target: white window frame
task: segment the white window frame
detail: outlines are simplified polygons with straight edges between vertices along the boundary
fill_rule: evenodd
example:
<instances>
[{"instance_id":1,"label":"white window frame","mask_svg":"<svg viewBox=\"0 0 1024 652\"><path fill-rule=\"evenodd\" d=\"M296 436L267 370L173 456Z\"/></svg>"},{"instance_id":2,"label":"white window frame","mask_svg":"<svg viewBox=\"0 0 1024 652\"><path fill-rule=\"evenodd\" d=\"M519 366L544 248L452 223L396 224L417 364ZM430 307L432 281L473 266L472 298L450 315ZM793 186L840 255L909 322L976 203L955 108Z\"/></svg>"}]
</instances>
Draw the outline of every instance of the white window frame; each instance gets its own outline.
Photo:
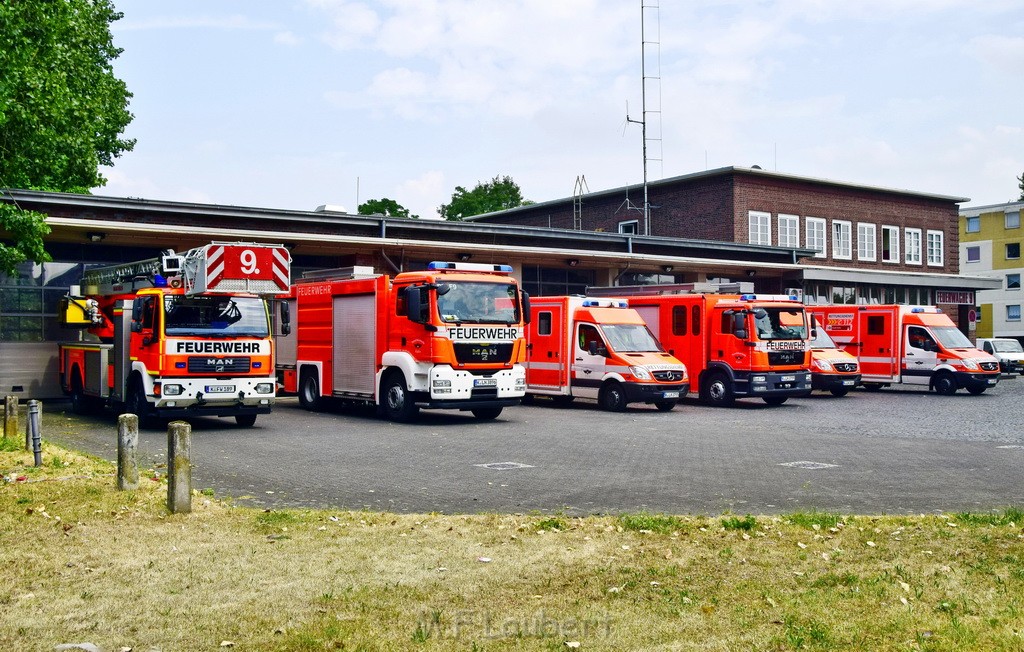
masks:
<instances>
[{"instance_id":1,"label":"white window frame","mask_svg":"<svg viewBox=\"0 0 1024 652\"><path fill-rule=\"evenodd\" d=\"M1019 210L1015 211L1006 211L1004 214L1004 230L1015 229L1019 229L1021 221L1020 218L1020 211ZM1013 220L1016 224L1011 226L1011 216L1015 216Z\"/></svg>"},{"instance_id":2,"label":"white window frame","mask_svg":"<svg viewBox=\"0 0 1024 652\"><path fill-rule=\"evenodd\" d=\"M904 251L904 259L906 264L911 265L922 265L922 230L919 228L906 228L904 231L905 246Z\"/></svg>"},{"instance_id":3,"label":"white window frame","mask_svg":"<svg viewBox=\"0 0 1024 652\"><path fill-rule=\"evenodd\" d=\"M925 243L926 247L927 266L942 267L944 264L944 248L945 244L944 237L944 232L940 230L928 230L926 234L926 239ZM937 246L933 246L933 242L937 242Z\"/></svg>"},{"instance_id":4,"label":"white window frame","mask_svg":"<svg viewBox=\"0 0 1024 652\"><path fill-rule=\"evenodd\" d=\"M752 210L748 212L748 242L751 244L764 245L771 245L771 213Z\"/></svg>"},{"instance_id":5,"label":"white window frame","mask_svg":"<svg viewBox=\"0 0 1024 652\"><path fill-rule=\"evenodd\" d=\"M900 231L900 227L889 225L881 225L883 242L886 234L889 233L890 241L890 245L889 250L890 254L890 258L885 257L884 246L880 254L882 263L898 264L902 258Z\"/></svg>"},{"instance_id":6,"label":"white window frame","mask_svg":"<svg viewBox=\"0 0 1024 652\"><path fill-rule=\"evenodd\" d=\"M816 249L815 258L825 258L827 255L827 248L828 236L827 223L824 218L810 217L805 217L805 247L809 249ZM820 250L815 246L820 234Z\"/></svg>"},{"instance_id":7,"label":"white window frame","mask_svg":"<svg viewBox=\"0 0 1024 652\"><path fill-rule=\"evenodd\" d=\"M800 235L799 216L790 214L783 214L779 213L777 217L777 246L784 247L798 248L800 245Z\"/></svg>"},{"instance_id":8,"label":"white window frame","mask_svg":"<svg viewBox=\"0 0 1024 652\"><path fill-rule=\"evenodd\" d=\"M980 245L972 245L965 248L965 262L970 264L977 263L981 262L981 249ZM976 258L972 259L971 254L972 250L976 254Z\"/></svg>"},{"instance_id":9,"label":"white window frame","mask_svg":"<svg viewBox=\"0 0 1024 652\"><path fill-rule=\"evenodd\" d=\"M877 226L872 223L857 222L857 256L858 260L867 261L877 261Z\"/></svg>"},{"instance_id":10,"label":"white window frame","mask_svg":"<svg viewBox=\"0 0 1024 652\"><path fill-rule=\"evenodd\" d=\"M1006 320L1014 322L1021 321L1021 308L1020 304L1006 304ZM1015 309L1016 315L1015 317L1011 316L1011 309Z\"/></svg>"},{"instance_id":11,"label":"white window frame","mask_svg":"<svg viewBox=\"0 0 1024 652\"><path fill-rule=\"evenodd\" d=\"M966 217L965 222L965 233L976 233L980 232L981 228L980 219L980 215L978 216L970 216ZM971 229L972 221L976 226L976 228Z\"/></svg>"},{"instance_id":12,"label":"white window frame","mask_svg":"<svg viewBox=\"0 0 1024 652\"><path fill-rule=\"evenodd\" d=\"M628 221L622 221L618 223L618 234L639 234L639 220L630 220Z\"/></svg>"},{"instance_id":13,"label":"white window frame","mask_svg":"<svg viewBox=\"0 0 1024 652\"><path fill-rule=\"evenodd\" d=\"M1005 289L1008 291L1019 291L1021 288L1022 279L1020 273L1008 273L1005 277ZM1010 280L1011 277L1016 277L1017 283L1017 287L1011 287Z\"/></svg>"},{"instance_id":14,"label":"white window frame","mask_svg":"<svg viewBox=\"0 0 1024 652\"><path fill-rule=\"evenodd\" d=\"M832 220L832 231L833 243L832 258L838 260L852 260L852 222L848 220Z\"/></svg>"}]
</instances>

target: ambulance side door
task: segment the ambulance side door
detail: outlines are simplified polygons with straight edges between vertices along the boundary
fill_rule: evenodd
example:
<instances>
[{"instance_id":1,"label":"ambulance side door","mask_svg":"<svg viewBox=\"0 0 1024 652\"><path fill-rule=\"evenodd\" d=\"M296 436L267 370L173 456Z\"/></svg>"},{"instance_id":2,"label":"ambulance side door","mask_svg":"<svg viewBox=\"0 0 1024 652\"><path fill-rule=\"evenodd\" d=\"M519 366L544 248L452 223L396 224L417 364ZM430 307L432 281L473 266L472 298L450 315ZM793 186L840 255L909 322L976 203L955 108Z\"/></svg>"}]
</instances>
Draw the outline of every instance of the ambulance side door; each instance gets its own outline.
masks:
<instances>
[{"instance_id":1,"label":"ambulance side door","mask_svg":"<svg viewBox=\"0 0 1024 652\"><path fill-rule=\"evenodd\" d=\"M572 361L568 359L565 350L568 339L563 305L558 303L540 305L534 304L531 310L531 322L528 326L530 337L527 359L527 384L530 388L550 390L560 388L568 388L569 369Z\"/></svg>"}]
</instances>

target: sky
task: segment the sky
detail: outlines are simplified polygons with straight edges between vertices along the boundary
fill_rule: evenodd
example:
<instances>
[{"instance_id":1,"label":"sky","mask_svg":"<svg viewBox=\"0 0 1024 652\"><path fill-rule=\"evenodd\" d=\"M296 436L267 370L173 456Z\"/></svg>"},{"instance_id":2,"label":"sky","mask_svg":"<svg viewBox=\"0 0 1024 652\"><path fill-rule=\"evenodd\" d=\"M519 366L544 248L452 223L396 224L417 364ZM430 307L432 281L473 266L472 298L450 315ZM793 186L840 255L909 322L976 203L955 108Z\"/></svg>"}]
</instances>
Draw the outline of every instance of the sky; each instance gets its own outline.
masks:
<instances>
[{"instance_id":1,"label":"sky","mask_svg":"<svg viewBox=\"0 0 1024 652\"><path fill-rule=\"evenodd\" d=\"M134 95L129 108L135 117L124 134L138 143L102 172L109 181L95 195L311 211L325 203L355 213L360 202L389 197L422 218L434 217L459 186L468 189L497 177L512 176L526 199L538 202L572 197L581 178L591 192L643 183L645 125L649 181L729 166L758 166L782 173L967 198L966 207L1014 201L1020 196L1017 179L1024 171L1024 3L1018 0L504 0L112 0L124 17L111 26L115 44L123 50L113 69Z\"/></svg>"}]
</instances>

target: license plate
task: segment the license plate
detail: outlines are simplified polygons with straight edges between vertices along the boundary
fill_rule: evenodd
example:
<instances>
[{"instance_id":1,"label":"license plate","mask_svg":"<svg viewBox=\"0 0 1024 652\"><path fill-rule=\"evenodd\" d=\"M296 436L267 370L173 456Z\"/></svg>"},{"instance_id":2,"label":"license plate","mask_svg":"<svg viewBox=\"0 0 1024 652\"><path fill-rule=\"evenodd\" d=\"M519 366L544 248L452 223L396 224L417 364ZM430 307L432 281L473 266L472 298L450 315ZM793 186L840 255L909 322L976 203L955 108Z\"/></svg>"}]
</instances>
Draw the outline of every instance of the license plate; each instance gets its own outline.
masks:
<instances>
[{"instance_id":1,"label":"license plate","mask_svg":"<svg viewBox=\"0 0 1024 652\"><path fill-rule=\"evenodd\" d=\"M235 391L235 386L231 385L210 385L205 388L206 393L230 393Z\"/></svg>"},{"instance_id":2,"label":"license plate","mask_svg":"<svg viewBox=\"0 0 1024 652\"><path fill-rule=\"evenodd\" d=\"M663 392L663 398L668 399L679 398L680 394L678 391L669 391L667 392Z\"/></svg>"},{"instance_id":3,"label":"license plate","mask_svg":"<svg viewBox=\"0 0 1024 652\"><path fill-rule=\"evenodd\" d=\"M846 380L842 381L842 383L843 386L853 386L854 384L855 383L851 380Z\"/></svg>"},{"instance_id":4,"label":"license plate","mask_svg":"<svg viewBox=\"0 0 1024 652\"><path fill-rule=\"evenodd\" d=\"M781 382L792 382L796 380L796 376L782 376L780 379Z\"/></svg>"},{"instance_id":5,"label":"license plate","mask_svg":"<svg viewBox=\"0 0 1024 652\"><path fill-rule=\"evenodd\" d=\"M497 384L497 379L474 379L474 387L495 387Z\"/></svg>"},{"instance_id":6,"label":"license plate","mask_svg":"<svg viewBox=\"0 0 1024 652\"><path fill-rule=\"evenodd\" d=\"M996 385L997 383L997 379L991 378L993 379L988 379L987 383L990 385Z\"/></svg>"}]
</instances>

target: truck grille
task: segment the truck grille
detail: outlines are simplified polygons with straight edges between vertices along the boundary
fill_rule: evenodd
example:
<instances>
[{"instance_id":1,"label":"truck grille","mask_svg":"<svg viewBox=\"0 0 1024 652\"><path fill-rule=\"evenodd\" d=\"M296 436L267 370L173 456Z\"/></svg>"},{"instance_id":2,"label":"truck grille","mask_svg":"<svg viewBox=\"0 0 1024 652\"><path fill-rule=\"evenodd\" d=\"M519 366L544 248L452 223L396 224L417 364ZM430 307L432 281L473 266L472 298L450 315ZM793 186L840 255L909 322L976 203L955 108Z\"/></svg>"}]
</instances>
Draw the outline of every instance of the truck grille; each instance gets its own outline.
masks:
<instances>
[{"instance_id":1,"label":"truck grille","mask_svg":"<svg viewBox=\"0 0 1024 652\"><path fill-rule=\"evenodd\" d=\"M999 369L999 362L986 361L980 363L981 370L990 371L995 371Z\"/></svg>"},{"instance_id":2,"label":"truck grille","mask_svg":"<svg viewBox=\"0 0 1024 652\"><path fill-rule=\"evenodd\" d=\"M833 365L836 371L848 373L857 371L857 363L834 363Z\"/></svg>"},{"instance_id":3,"label":"truck grille","mask_svg":"<svg viewBox=\"0 0 1024 652\"><path fill-rule=\"evenodd\" d=\"M802 364L804 360L804 351L777 351L768 353L768 357L769 365L773 366L786 365L795 365Z\"/></svg>"},{"instance_id":4,"label":"truck grille","mask_svg":"<svg viewBox=\"0 0 1024 652\"><path fill-rule=\"evenodd\" d=\"M251 368L251 358L247 356L233 357L189 356L187 363L187 371L192 374L228 374L233 375L249 373Z\"/></svg>"},{"instance_id":5,"label":"truck grille","mask_svg":"<svg viewBox=\"0 0 1024 652\"><path fill-rule=\"evenodd\" d=\"M656 371L652 373L655 379L661 382L679 382L683 380L683 372L678 370L674 371Z\"/></svg>"},{"instance_id":6,"label":"truck grille","mask_svg":"<svg viewBox=\"0 0 1024 652\"><path fill-rule=\"evenodd\" d=\"M466 343L454 343L453 346L458 363L496 363L503 364L509 362L512 356L513 348L513 343L486 344Z\"/></svg>"}]
</instances>

